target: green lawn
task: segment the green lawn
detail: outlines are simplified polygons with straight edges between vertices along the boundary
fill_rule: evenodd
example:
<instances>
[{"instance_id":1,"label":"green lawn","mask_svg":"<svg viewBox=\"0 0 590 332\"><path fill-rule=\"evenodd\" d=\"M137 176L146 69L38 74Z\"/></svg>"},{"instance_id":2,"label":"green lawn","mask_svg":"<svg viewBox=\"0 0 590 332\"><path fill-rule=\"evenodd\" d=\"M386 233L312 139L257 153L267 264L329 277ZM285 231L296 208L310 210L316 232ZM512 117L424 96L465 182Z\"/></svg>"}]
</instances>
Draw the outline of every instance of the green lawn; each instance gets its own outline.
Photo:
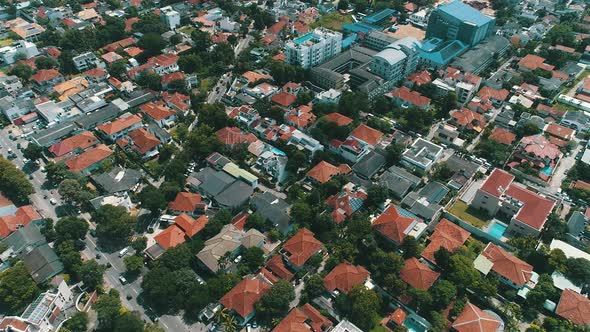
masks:
<instances>
[{"instance_id":1,"label":"green lawn","mask_svg":"<svg viewBox=\"0 0 590 332\"><path fill-rule=\"evenodd\" d=\"M192 32L196 30L194 27L189 26L185 26L181 28L180 27L179 31L186 34L190 36Z\"/></svg>"},{"instance_id":2,"label":"green lawn","mask_svg":"<svg viewBox=\"0 0 590 332\"><path fill-rule=\"evenodd\" d=\"M389 330L384 327L380 325L375 326L373 329L372 328L370 332L389 332Z\"/></svg>"},{"instance_id":3,"label":"green lawn","mask_svg":"<svg viewBox=\"0 0 590 332\"><path fill-rule=\"evenodd\" d=\"M469 206L464 202L458 200L449 210L449 212L456 216L464 221L469 223L476 227L481 229L488 224L489 217L482 213L474 209Z\"/></svg>"},{"instance_id":4,"label":"green lawn","mask_svg":"<svg viewBox=\"0 0 590 332\"><path fill-rule=\"evenodd\" d=\"M3 39L5 40L0 40L0 46L7 46L12 44L13 42L13 40L11 39Z\"/></svg>"},{"instance_id":5,"label":"green lawn","mask_svg":"<svg viewBox=\"0 0 590 332\"><path fill-rule=\"evenodd\" d=\"M320 27L324 27L333 30L341 31L343 24L348 23L352 23L352 15L342 15L336 11L323 16L316 22L312 24L312 28Z\"/></svg>"},{"instance_id":6,"label":"green lawn","mask_svg":"<svg viewBox=\"0 0 590 332\"><path fill-rule=\"evenodd\" d=\"M562 103L557 100L557 102L552 106L556 109L562 111L579 111L578 109L572 106L568 105Z\"/></svg>"}]
</instances>

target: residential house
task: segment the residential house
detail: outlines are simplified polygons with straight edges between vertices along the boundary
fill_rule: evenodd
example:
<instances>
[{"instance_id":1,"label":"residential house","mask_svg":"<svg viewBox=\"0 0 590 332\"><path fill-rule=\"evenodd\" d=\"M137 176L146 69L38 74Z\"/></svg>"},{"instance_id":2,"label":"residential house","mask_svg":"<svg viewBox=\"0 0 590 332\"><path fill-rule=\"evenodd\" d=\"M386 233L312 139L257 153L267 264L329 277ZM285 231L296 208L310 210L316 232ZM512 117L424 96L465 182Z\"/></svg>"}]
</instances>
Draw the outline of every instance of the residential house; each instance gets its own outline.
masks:
<instances>
[{"instance_id":1,"label":"residential house","mask_svg":"<svg viewBox=\"0 0 590 332\"><path fill-rule=\"evenodd\" d=\"M352 170L355 174L363 179L368 180L372 178L376 174L377 174L386 163L386 159L384 155L375 151L370 151L366 154L352 166Z\"/></svg>"},{"instance_id":2,"label":"residential house","mask_svg":"<svg viewBox=\"0 0 590 332\"><path fill-rule=\"evenodd\" d=\"M105 69L106 67L104 63L92 52L87 52L76 56L72 58L75 68L80 72L82 72L92 68L98 68Z\"/></svg>"},{"instance_id":3,"label":"residential house","mask_svg":"<svg viewBox=\"0 0 590 332\"><path fill-rule=\"evenodd\" d=\"M387 94L385 95L390 98L397 107L406 108L410 108L415 107L424 110L428 109L430 105L430 98L424 96L418 92L410 89L404 86L400 87L401 88L396 88Z\"/></svg>"},{"instance_id":4,"label":"residential house","mask_svg":"<svg viewBox=\"0 0 590 332\"><path fill-rule=\"evenodd\" d=\"M326 183L332 179L332 177L339 175L344 175L350 173L351 170L349 166L345 164L342 164L338 166L335 166L325 161L321 161L315 166L307 172L306 177L310 182L320 184Z\"/></svg>"},{"instance_id":5,"label":"residential house","mask_svg":"<svg viewBox=\"0 0 590 332\"><path fill-rule=\"evenodd\" d=\"M65 139L61 141L50 146L47 150L56 158L62 159L69 156L78 154L98 144L99 140L92 133L88 131L84 131L80 133Z\"/></svg>"},{"instance_id":6,"label":"residential house","mask_svg":"<svg viewBox=\"0 0 590 332\"><path fill-rule=\"evenodd\" d=\"M112 155L113 151L103 144L101 144L80 154L66 161L65 164L68 169L73 172L77 172L88 175L93 171L97 169L105 159Z\"/></svg>"},{"instance_id":7,"label":"residential house","mask_svg":"<svg viewBox=\"0 0 590 332\"><path fill-rule=\"evenodd\" d=\"M449 191L449 189L443 185L437 182L430 182L418 191L414 191L405 196L401 203L402 207L406 208L410 212L426 221L437 220L442 211L443 207L440 204Z\"/></svg>"},{"instance_id":8,"label":"residential house","mask_svg":"<svg viewBox=\"0 0 590 332\"><path fill-rule=\"evenodd\" d=\"M439 277L440 273L434 271L429 267L416 258L412 257L406 261L400 272L400 279L404 281L408 284L413 287L421 290L426 291L434 284Z\"/></svg>"},{"instance_id":9,"label":"residential house","mask_svg":"<svg viewBox=\"0 0 590 332\"><path fill-rule=\"evenodd\" d=\"M491 271L495 274L502 283L519 291L518 295L526 298L526 294L535 287L538 281L539 275L533 271L533 267L502 248L492 243L488 243L486 247L474 262L475 268L486 276Z\"/></svg>"},{"instance_id":10,"label":"residential house","mask_svg":"<svg viewBox=\"0 0 590 332\"><path fill-rule=\"evenodd\" d=\"M98 133L109 140L113 142L122 137L132 130L138 129L142 125L142 121L140 117L136 115L124 115L115 120L110 122L104 123L96 127Z\"/></svg>"},{"instance_id":11,"label":"residential house","mask_svg":"<svg viewBox=\"0 0 590 332\"><path fill-rule=\"evenodd\" d=\"M372 221L372 228L388 240L397 245L401 245L406 236L412 236L417 239L421 236L428 226L419 218L408 211L395 205L391 205L384 210L384 212L374 219Z\"/></svg>"},{"instance_id":12,"label":"residential house","mask_svg":"<svg viewBox=\"0 0 590 332\"><path fill-rule=\"evenodd\" d=\"M173 126L176 119L176 111L173 110L166 107L162 104L156 104L152 102L149 102L139 106L139 109L151 120L163 128L167 128Z\"/></svg>"},{"instance_id":13,"label":"residential house","mask_svg":"<svg viewBox=\"0 0 590 332\"><path fill-rule=\"evenodd\" d=\"M484 129L487 123L486 119L483 115L464 107L459 110L455 110L450 112L451 118L451 123L462 130L466 130L480 132Z\"/></svg>"},{"instance_id":14,"label":"residential house","mask_svg":"<svg viewBox=\"0 0 590 332\"><path fill-rule=\"evenodd\" d=\"M249 144L257 140L255 136L251 133L242 133L241 129L237 127L225 127L218 130L215 134L220 142L221 141L224 145L232 147L236 145L243 144Z\"/></svg>"},{"instance_id":15,"label":"residential house","mask_svg":"<svg viewBox=\"0 0 590 332\"><path fill-rule=\"evenodd\" d=\"M273 103L281 107L286 109L290 109L294 104L296 102L297 96L293 94L283 91L280 92L272 95L271 100Z\"/></svg>"},{"instance_id":16,"label":"residential house","mask_svg":"<svg viewBox=\"0 0 590 332\"><path fill-rule=\"evenodd\" d=\"M518 67L520 71L533 71L539 69L549 72L553 71L555 67L551 65L545 63L545 59L539 56L532 54L528 54L518 62Z\"/></svg>"},{"instance_id":17,"label":"residential house","mask_svg":"<svg viewBox=\"0 0 590 332\"><path fill-rule=\"evenodd\" d=\"M223 227L219 233L206 241L203 248L196 256L202 266L215 273L221 270L224 271L229 267L229 259L235 258L243 249L247 249L253 247L262 247L266 242L266 237L261 233L255 229L250 229L246 231L239 229L234 224L228 224ZM226 256L228 260L222 259Z\"/></svg>"},{"instance_id":18,"label":"residential house","mask_svg":"<svg viewBox=\"0 0 590 332\"><path fill-rule=\"evenodd\" d=\"M157 234L153 239L157 242L145 250L146 255L151 259L154 260L160 257L168 249L184 243L205 228L209 221L209 218L206 214L201 216L195 220L188 215L183 213L174 218L174 224L168 227L163 231Z\"/></svg>"},{"instance_id":19,"label":"residential house","mask_svg":"<svg viewBox=\"0 0 590 332\"><path fill-rule=\"evenodd\" d=\"M133 151L139 155L143 159L147 159L155 157L159 152L159 146L161 145L161 141L156 137L145 129L142 127L137 129L130 131L127 135L122 138L118 139L116 142L119 147L123 149L129 149Z\"/></svg>"},{"instance_id":20,"label":"residential house","mask_svg":"<svg viewBox=\"0 0 590 332\"><path fill-rule=\"evenodd\" d=\"M325 317L316 309L308 303L307 303L301 307L292 309L272 331L273 332L327 332L332 328L333 324L329 319Z\"/></svg>"},{"instance_id":21,"label":"residential house","mask_svg":"<svg viewBox=\"0 0 590 332\"><path fill-rule=\"evenodd\" d=\"M361 124L350 133L347 139L343 142L334 139L331 143L331 148L333 149L344 158L350 161L354 162L358 161L379 143L383 137L383 133L377 130L363 124Z\"/></svg>"},{"instance_id":22,"label":"residential house","mask_svg":"<svg viewBox=\"0 0 590 332\"><path fill-rule=\"evenodd\" d=\"M501 144L508 145L508 146L512 145L512 144L516 138L516 134L506 129L500 127L496 127L491 133L488 138L488 139L493 140Z\"/></svg>"},{"instance_id":23,"label":"residential house","mask_svg":"<svg viewBox=\"0 0 590 332\"><path fill-rule=\"evenodd\" d=\"M488 101L492 103L496 107L500 107L505 100L508 96L510 92L505 89L496 89L486 86L485 86L478 92L478 96L480 100L485 102Z\"/></svg>"},{"instance_id":24,"label":"residential house","mask_svg":"<svg viewBox=\"0 0 590 332\"><path fill-rule=\"evenodd\" d=\"M235 286L218 301L235 316L239 326L243 326L255 316L255 304L267 293L271 290L272 283L261 275L257 275L253 276L247 276Z\"/></svg>"},{"instance_id":25,"label":"residential house","mask_svg":"<svg viewBox=\"0 0 590 332\"><path fill-rule=\"evenodd\" d=\"M494 332L503 330L504 323L501 317L491 310L482 310L470 302L467 302L462 311L452 323L452 330L458 332Z\"/></svg>"},{"instance_id":26,"label":"residential house","mask_svg":"<svg viewBox=\"0 0 590 332\"><path fill-rule=\"evenodd\" d=\"M285 114L285 122L290 125L294 126L300 130L307 130L316 120L316 116L312 112L312 107L308 105L301 105L293 109L288 110Z\"/></svg>"},{"instance_id":27,"label":"residential house","mask_svg":"<svg viewBox=\"0 0 590 332\"><path fill-rule=\"evenodd\" d=\"M337 112L333 112L325 115L320 119L324 119L327 121L335 123L339 126L345 126L350 125L353 121L354 120Z\"/></svg>"},{"instance_id":28,"label":"residential house","mask_svg":"<svg viewBox=\"0 0 590 332\"><path fill-rule=\"evenodd\" d=\"M432 167L440 158L444 149L440 146L433 143L422 138L418 138L402 155L402 165L411 170L416 170L424 172L428 172Z\"/></svg>"},{"instance_id":29,"label":"residential house","mask_svg":"<svg viewBox=\"0 0 590 332\"><path fill-rule=\"evenodd\" d=\"M284 243L280 251L289 267L298 272L312 256L322 251L323 245L322 243L314 237L314 233L305 228L304 227Z\"/></svg>"},{"instance_id":30,"label":"residential house","mask_svg":"<svg viewBox=\"0 0 590 332\"><path fill-rule=\"evenodd\" d=\"M336 224L340 224L346 220L350 216L357 211L361 209L368 196L366 192L363 189L355 188L352 183L348 183L340 193L329 196L326 201L331 217Z\"/></svg>"},{"instance_id":31,"label":"residential house","mask_svg":"<svg viewBox=\"0 0 590 332\"><path fill-rule=\"evenodd\" d=\"M574 138L575 136L575 130L555 123L549 123L544 129L544 133L563 141L567 142Z\"/></svg>"},{"instance_id":32,"label":"residential house","mask_svg":"<svg viewBox=\"0 0 590 332\"><path fill-rule=\"evenodd\" d=\"M520 160L521 161L527 162L540 170L539 175L540 178L547 180L552 173L561 158L563 154L555 144L551 143L548 139L541 135L522 137L520 144L516 148L513 155L517 161L508 165L512 167L518 165Z\"/></svg>"},{"instance_id":33,"label":"residential house","mask_svg":"<svg viewBox=\"0 0 590 332\"><path fill-rule=\"evenodd\" d=\"M421 256L433 264L437 264L435 257L436 252L442 248L446 249L448 252L452 253L462 246L470 236L471 233L459 226L453 223L444 217L436 226L432 235L427 238L428 244L422 252Z\"/></svg>"},{"instance_id":34,"label":"residential house","mask_svg":"<svg viewBox=\"0 0 590 332\"><path fill-rule=\"evenodd\" d=\"M266 262L265 267L268 271L272 273L273 276L278 276L279 278L290 282L296 275L288 268L284 258L281 254L276 254Z\"/></svg>"},{"instance_id":35,"label":"residential house","mask_svg":"<svg viewBox=\"0 0 590 332\"><path fill-rule=\"evenodd\" d=\"M181 214L186 214L194 217L198 213L206 210L207 206L202 200L202 196L198 194L187 192L179 192L174 200L168 204L168 209L169 213L176 215Z\"/></svg>"},{"instance_id":36,"label":"residential house","mask_svg":"<svg viewBox=\"0 0 590 332\"><path fill-rule=\"evenodd\" d=\"M250 203L254 211L264 218L267 221L272 223L274 228L278 230L283 234L287 234L292 230L292 226L290 223L290 214L289 216L290 205L284 200L276 196L270 192L264 192L262 193L256 193L252 198Z\"/></svg>"},{"instance_id":37,"label":"residential house","mask_svg":"<svg viewBox=\"0 0 590 332\"><path fill-rule=\"evenodd\" d=\"M177 92L171 93L165 91L161 93L163 101L167 104L167 106L180 112L187 112L190 110L191 102L190 97Z\"/></svg>"},{"instance_id":38,"label":"residential house","mask_svg":"<svg viewBox=\"0 0 590 332\"><path fill-rule=\"evenodd\" d=\"M501 213L511 219L508 231L524 235L531 235L535 236L539 235L555 205L554 201L531 191L513 182L514 176L500 169L494 169L483 184L477 191L470 205L476 209L480 209L491 216Z\"/></svg>"},{"instance_id":39,"label":"residential house","mask_svg":"<svg viewBox=\"0 0 590 332\"><path fill-rule=\"evenodd\" d=\"M8 201L7 201L5 206L0 210L0 237L4 239L19 228L24 227L31 223L37 224L41 222L42 218L36 210L30 205L22 206L17 208Z\"/></svg>"},{"instance_id":40,"label":"residential house","mask_svg":"<svg viewBox=\"0 0 590 332\"><path fill-rule=\"evenodd\" d=\"M575 242L579 242L583 238L587 238L587 231L586 231L589 220L587 215L579 211L574 211L571 215L567 222L568 232L568 236Z\"/></svg>"},{"instance_id":41,"label":"residential house","mask_svg":"<svg viewBox=\"0 0 590 332\"><path fill-rule=\"evenodd\" d=\"M222 170L216 170L210 167L206 167L194 175L191 175L188 180L189 187L207 196L215 202L218 206L230 208L238 207L246 203L249 199L253 192L253 184L257 183L257 178L250 173L239 171L239 169L231 165L234 174L238 173L251 180L249 183L242 181L242 177L237 178Z\"/></svg>"},{"instance_id":42,"label":"residential house","mask_svg":"<svg viewBox=\"0 0 590 332\"><path fill-rule=\"evenodd\" d=\"M30 80L33 84L33 89L39 93L45 93L49 91L56 85L64 81L64 78L60 72L54 69L41 69L31 76Z\"/></svg>"},{"instance_id":43,"label":"residential house","mask_svg":"<svg viewBox=\"0 0 590 332\"><path fill-rule=\"evenodd\" d=\"M379 185L384 187L388 189L389 193L393 195L396 199L401 199L411 190L417 186L421 182L420 178L410 173L403 169L396 166L392 166L384 172L379 180Z\"/></svg>"},{"instance_id":44,"label":"residential house","mask_svg":"<svg viewBox=\"0 0 590 332\"><path fill-rule=\"evenodd\" d=\"M118 194L126 192L138 187L138 184L143 174L138 170L115 167L113 169L107 172L91 176L91 180L95 183L98 188L102 189L103 192L110 194Z\"/></svg>"},{"instance_id":45,"label":"residential house","mask_svg":"<svg viewBox=\"0 0 590 332\"><path fill-rule=\"evenodd\" d=\"M149 58L145 64L138 66L128 70L128 74L130 78L134 79L139 73L140 76L142 71L152 71L161 76L178 71L179 70L178 63L179 56L174 54L162 54L157 56Z\"/></svg>"},{"instance_id":46,"label":"residential house","mask_svg":"<svg viewBox=\"0 0 590 332\"><path fill-rule=\"evenodd\" d=\"M288 161L288 157L281 152L279 153L274 149L264 151L259 155L253 168L255 170L259 172L264 173L270 176L271 181L278 183L280 183L284 181L287 175L286 166Z\"/></svg>"},{"instance_id":47,"label":"residential house","mask_svg":"<svg viewBox=\"0 0 590 332\"><path fill-rule=\"evenodd\" d=\"M590 300L584 295L578 293L570 289L565 289L562 293L559 302L555 311L557 315L574 323L581 326L590 326Z\"/></svg>"},{"instance_id":48,"label":"residential house","mask_svg":"<svg viewBox=\"0 0 590 332\"><path fill-rule=\"evenodd\" d=\"M341 294L348 294L354 286L362 285L369 279L370 273L364 267L351 264L347 261L344 261L332 269L323 279L325 288L334 296Z\"/></svg>"}]
</instances>

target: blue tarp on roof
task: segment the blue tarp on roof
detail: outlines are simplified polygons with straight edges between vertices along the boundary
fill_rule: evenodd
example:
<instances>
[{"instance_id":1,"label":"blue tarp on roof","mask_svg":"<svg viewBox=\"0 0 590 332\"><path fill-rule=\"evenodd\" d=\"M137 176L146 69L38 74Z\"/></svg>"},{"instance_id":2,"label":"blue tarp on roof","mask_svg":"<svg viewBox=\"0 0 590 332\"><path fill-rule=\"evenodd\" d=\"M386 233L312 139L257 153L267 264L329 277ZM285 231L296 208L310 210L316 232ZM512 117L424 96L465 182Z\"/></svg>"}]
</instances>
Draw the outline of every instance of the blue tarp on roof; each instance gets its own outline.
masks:
<instances>
[{"instance_id":1,"label":"blue tarp on roof","mask_svg":"<svg viewBox=\"0 0 590 332\"><path fill-rule=\"evenodd\" d=\"M449 3L438 7L437 11L439 10L462 21L470 22L479 26L485 25L493 19L483 14L479 11L472 7L458 0L454 1Z\"/></svg>"},{"instance_id":2,"label":"blue tarp on roof","mask_svg":"<svg viewBox=\"0 0 590 332\"><path fill-rule=\"evenodd\" d=\"M388 8L386 8L370 16L366 17L363 21L370 24L376 24L395 15L396 11L392 9Z\"/></svg>"},{"instance_id":3,"label":"blue tarp on roof","mask_svg":"<svg viewBox=\"0 0 590 332\"><path fill-rule=\"evenodd\" d=\"M357 22L355 23L347 23L342 26L343 31L353 33L365 33L365 34L371 31L378 30L378 28L372 25L365 23L361 22Z\"/></svg>"}]
</instances>

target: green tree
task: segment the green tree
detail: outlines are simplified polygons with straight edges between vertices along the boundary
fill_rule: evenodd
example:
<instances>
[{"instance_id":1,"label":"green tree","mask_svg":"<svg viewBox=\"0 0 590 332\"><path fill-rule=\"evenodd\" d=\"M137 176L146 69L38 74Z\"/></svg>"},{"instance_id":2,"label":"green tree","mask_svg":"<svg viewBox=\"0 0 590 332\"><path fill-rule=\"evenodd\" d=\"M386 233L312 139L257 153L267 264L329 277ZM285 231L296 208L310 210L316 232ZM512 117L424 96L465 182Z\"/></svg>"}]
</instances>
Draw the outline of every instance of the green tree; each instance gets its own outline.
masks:
<instances>
[{"instance_id":1,"label":"green tree","mask_svg":"<svg viewBox=\"0 0 590 332\"><path fill-rule=\"evenodd\" d=\"M156 323L157 324L151 323L147 323L144 328L144 332L165 332L165 330Z\"/></svg>"},{"instance_id":2,"label":"green tree","mask_svg":"<svg viewBox=\"0 0 590 332\"><path fill-rule=\"evenodd\" d=\"M142 87L154 90L159 91L162 89L161 82L161 77L157 74L156 73L144 70L144 71L139 72L136 77L136 81L138 85L142 86Z\"/></svg>"},{"instance_id":3,"label":"green tree","mask_svg":"<svg viewBox=\"0 0 590 332\"><path fill-rule=\"evenodd\" d=\"M93 308L97 313L97 317L99 324L99 329L108 330L112 330L114 327L116 321L120 314L121 308L122 308L119 296L119 292L114 289L110 289L109 293L101 295L95 303L94 302Z\"/></svg>"},{"instance_id":4,"label":"green tree","mask_svg":"<svg viewBox=\"0 0 590 332\"><path fill-rule=\"evenodd\" d=\"M161 36L160 34L154 33L145 33L138 41L138 47L143 48L146 57L157 55L161 53L161 50L165 48L167 44L165 40Z\"/></svg>"},{"instance_id":5,"label":"green tree","mask_svg":"<svg viewBox=\"0 0 590 332\"><path fill-rule=\"evenodd\" d=\"M124 258L124 263L128 272L132 274L138 274L141 270L144 264L144 260L141 256L131 255L133 256L128 256Z\"/></svg>"},{"instance_id":6,"label":"green tree","mask_svg":"<svg viewBox=\"0 0 590 332\"><path fill-rule=\"evenodd\" d=\"M416 239L412 236L406 236L403 240L401 245L400 247L403 252L405 258L407 259L413 257L417 257L421 254L422 249L420 245Z\"/></svg>"},{"instance_id":7,"label":"green tree","mask_svg":"<svg viewBox=\"0 0 590 332\"><path fill-rule=\"evenodd\" d=\"M461 285L460 291L462 292L476 284L480 277L480 273L473 266L472 260L465 256L457 254L452 255L449 261L448 274L447 279L456 285Z\"/></svg>"},{"instance_id":8,"label":"green tree","mask_svg":"<svg viewBox=\"0 0 590 332\"><path fill-rule=\"evenodd\" d=\"M76 312L65 322L63 326L67 329L72 332L87 332L88 316L86 312Z\"/></svg>"},{"instance_id":9,"label":"green tree","mask_svg":"<svg viewBox=\"0 0 590 332\"><path fill-rule=\"evenodd\" d=\"M57 163L50 161L45 165L46 171L46 176L48 181L53 184L56 185L62 182L64 179L74 177L75 175L67 170L65 164L61 162Z\"/></svg>"},{"instance_id":10,"label":"green tree","mask_svg":"<svg viewBox=\"0 0 590 332\"><path fill-rule=\"evenodd\" d=\"M446 280L440 280L429 290L431 294L433 302L434 307L438 310L442 310L454 299L457 294L457 289L454 284Z\"/></svg>"},{"instance_id":11,"label":"green tree","mask_svg":"<svg viewBox=\"0 0 590 332\"><path fill-rule=\"evenodd\" d=\"M131 244L131 246L135 251L137 255L141 254L147 247L147 238L144 236L140 236L142 237L137 237Z\"/></svg>"},{"instance_id":12,"label":"green tree","mask_svg":"<svg viewBox=\"0 0 590 332\"><path fill-rule=\"evenodd\" d=\"M33 73L33 71L30 66L23 64L15 64L10 71L10 74L16 76L25 81L29 80Z\"/></svg>"},{"instance_id":13,"label":"green tree","mask_svg":"<svg viewBox=\"0 0 590 332\"><path fill-rule=\"evenodd\" d=\"M12 267L0 273L0 310L5 314L12 315L16 315L22 312L28 304L37 297L40 291L36 284L30 276L27 269L23 263L20 262Z\"/></svg>"},{"instance_id":14,"label":"green tree","mask_svg":"<svg viewBox=\"0 0 590 332\"><path fill-rule=\"evenodd\" d=\"M350 308L349 317L352 323L353 323L363 330L368 331L372 329L379 317L377 312L380 307L380 300L376 292L368 289L362 285L355 285L348 294L348 298L350 302Z\"/></svg>"},{"instance_id":15,"label":"green tree","mask_svg":"<svg viewBox=\"0 0 590 332\"><path fill-rule=\"evenodd\" d=\"M101 207L93 213L93 218L97 225L96 231L99 242L106 247L113 248L121 248L127 245L128 241L137 220L127 212L124 207L117 207L110 205L106 205Z\"/></svg>"},{"instance_id":16,"label":"green tree","mask_svg":"<svg viewBox=\"0 0 590 332\"><path fill-rule=\"evenodd\" d=\"M590 261L583 258L568 258L566 265L567 269L566 272L566 276L573 282L579 285L586 285L590 284Z\"/></svg>"},{"instance_id":17,"label":"green tree","mask_svg":"<svg viewBox=\"0 0 590 332\"><path fill-rule=\"evenodd\" d=\"M166 208L167 202L164 193L158 189L153 186L149 185L144 188L138 195L138 197L141 207L150 211L153 215L157 215L160 211Z\"/></svg>"},{"instance_id":18,"label":"green tree","mask_svg":"<svg viewBox=\"0 0 590 332\"><path fill-rule=\"evenodd\" d=\"M451 170L446 162L443 162L436 165L433 170L433 178L439 181L444 182L446 183L453 175L454 174L452 170Z\"/></svg>"},{"instance_id":19,"label":"green tree","mask_svg":"<svg viewBox=\"0 0 590 332\"><path fill-rule=\"evenodd\" d=\"M256 229L260 231L265 231L266 227L266 221L260 214L255 212L249 215L246 220L246 227L248 228L252 228Z\"/></svg>"},{"instance_id":20,"label":"green tree","mask_svg":"<svg viewBox=\"0 0 590 332\"><path fill-rule=\"evenodd\" d=\"M125 312L117 318L115 322L113 332L144 332L144 322L135 314L131 312Z\"/></svg>"},{"instance_id":21,"label":"green tree","mask_svg":"<svg viewBox=\"0 0 590 332\"><path fill-rule=\"evenodd\" d=\"M386 155L386 160L387 166L389 166L398 165L401 160L402 155L405 149L405 148L402 144L392 143L385 148Z\"/></svg>"},{"instance_id":22,"label":"green tree","mask_svg":"<svg viewBox=\"0 0 590 332\"><path fill-rule=\"evenodd\" d=\"M322 295L326 292L326 290L324 285L323 278L318 274L314 274L305 282L305 286L304 291L306 295L310 300Z\"/></svg>"},{"instance_id":23,"label":"green tree","mask_svg":"<svg viewBox=\"0 0 590 332\"><path fill-rule=\"evenodd\" d=\"M550 251L548 259L548 263L550 267L554 270L556 270L563 273L567 271L567 258L562 250L558 249L554 249Z\"/></svg>"},{"instance_id":24,"label":"green tree","mask_svg":"<svg viewBox=\"0 0 590 332\"><path fill-rule=\"evenodd\" d=\"M342 0L338 2L337 10L347 10L349 6L349 4L347 0Z\"/></svg>"},{"instance_id":25,"label":"green tree","mask_svg":"<svg viewBox=\"0 0 590 332\"><path fill-rule=\"evenodd\" d=\"M75 217L66 217L59 219L55 226L56 240L57 244L70 240L73 241L80 240L84 239L88 230L89 226L87 222L83 219Z\"/></svg>"},{"instance_id":26,"label":"green tree","mask_svg":"<svg viewBox=\"0 0 590 332\"><path fill-rule=\"evenodd\" d=\"M262 249L256 246L246 249L243 255L243 264L245 264L250 272L255 272L259 267L263 265L265 260L264 257L264 253Z\"/></svg>"},{"instance_id":27,"label":"green tree","mask_svg":"<svg viewBox=\"0 0 590 332\"><path fill-rule=\"evenodd\" d=\"M38 145L34 143L29 143L25 149L23 151L23 156L26 158L32 160L30 161L35 161L39 159L43 158L43 149Z\"/></svg>"},{"instance_id":28,"label":"green tree","mask_svg":"<svg viewBox=\"0 0 590 332\"><path fill-rule=\"evenodd\" d=\"M80 279L84 284L86 286L91 289L95 289L103 284L103 275L106 267L98 263L93 259L82 263L79 273Z\"/></svg>"},{"instance_id":29,"label":"green tree","mask_svg":"<svg viewBox=\"0 0 590 332\"><path fill-rule=\"evenodd\" d=\"M25 174L20 170L10 161L0 156L0 191L13 202L19 205L22 205L28 203L28 196L34 192L34 189L32 185L28 180Z\"/></svg>"},{"instance_id":30,"label":"green tree","mask_svg":"<svg viewBox=\"0 0 590 332\"><path fill-rule=\"evenodd\" d=\"M76 179L64 179L60 184L58 188L59 193L67 202L78 205L81 204L86 203L94 197L94 193L91 192Z\"/></svg>"},{"instance_id":31,"label":"green tree","mask_svg":"<svg viewBox=\"0 0 590 332\"><path fill-rule=\"evenodd\" d=\"M367 193L368 195L365 204L367 208L375 208L383 204L388 197L388 193L387 189L381 186L373 185L368 189Z\"/></svg>"},{"instance_id":32,"label":"green tree","mask_svg":"<svg viewBox=\"0 0 590 332\"><path fill-rule=\"evenodd\" d=\"M266 322L270 322L274 319L278 319L286 315L289 310L290 302L295 299L295 292L292 284L284 280L280 280L272 286L272 287L261 299L256 305L257 316Z\"/></svg>"},{"instance_id":33,"label":"green tree","mask_svg":"<svg viewBox=\"0 0 590 332\"><path fill-rule=\"evenodd\" d=\"M44 56L40 56L35 59L35 66L39 69L50 69L57 68L59 65L58 61L53 58Z\"/></svg>"}]
</instances>

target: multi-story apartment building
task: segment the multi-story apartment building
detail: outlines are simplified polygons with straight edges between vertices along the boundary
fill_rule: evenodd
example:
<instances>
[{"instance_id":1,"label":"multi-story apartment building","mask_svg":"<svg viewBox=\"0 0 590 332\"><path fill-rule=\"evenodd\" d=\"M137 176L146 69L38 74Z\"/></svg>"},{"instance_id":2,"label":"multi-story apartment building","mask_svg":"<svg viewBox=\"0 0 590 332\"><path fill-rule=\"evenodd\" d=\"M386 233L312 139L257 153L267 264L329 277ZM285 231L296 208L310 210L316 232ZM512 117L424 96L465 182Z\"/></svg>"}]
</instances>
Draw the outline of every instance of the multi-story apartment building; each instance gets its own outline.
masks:
<instances>
[{"instance_id":1,"label":"multi-story apartment building","mask_svg":"<svg viewBox=\"0 0 590 332\"><path fill-rule=\"evenodd\" d=\"M287 43L285 47L286 62L294 65L298 65L306 69L320 64L333 57L341 52L342 37L341 33L322 28L318 28L310 33L295 39Z\"/></svg>"},{"instance_id":2,"label":"multi-story apartment building","mask_svg":"<svg viewBox=\"0 0 590 332\"><path fill-rule=\"evenodd\" d=\"M405 37L389 45L382 51L375 55L371 63L371 71L375 74L388 81L399 81L415 72L419 63L420 59L418 51L421 45L419 41L412 37Z\"/></svg>"}]
</instances>

